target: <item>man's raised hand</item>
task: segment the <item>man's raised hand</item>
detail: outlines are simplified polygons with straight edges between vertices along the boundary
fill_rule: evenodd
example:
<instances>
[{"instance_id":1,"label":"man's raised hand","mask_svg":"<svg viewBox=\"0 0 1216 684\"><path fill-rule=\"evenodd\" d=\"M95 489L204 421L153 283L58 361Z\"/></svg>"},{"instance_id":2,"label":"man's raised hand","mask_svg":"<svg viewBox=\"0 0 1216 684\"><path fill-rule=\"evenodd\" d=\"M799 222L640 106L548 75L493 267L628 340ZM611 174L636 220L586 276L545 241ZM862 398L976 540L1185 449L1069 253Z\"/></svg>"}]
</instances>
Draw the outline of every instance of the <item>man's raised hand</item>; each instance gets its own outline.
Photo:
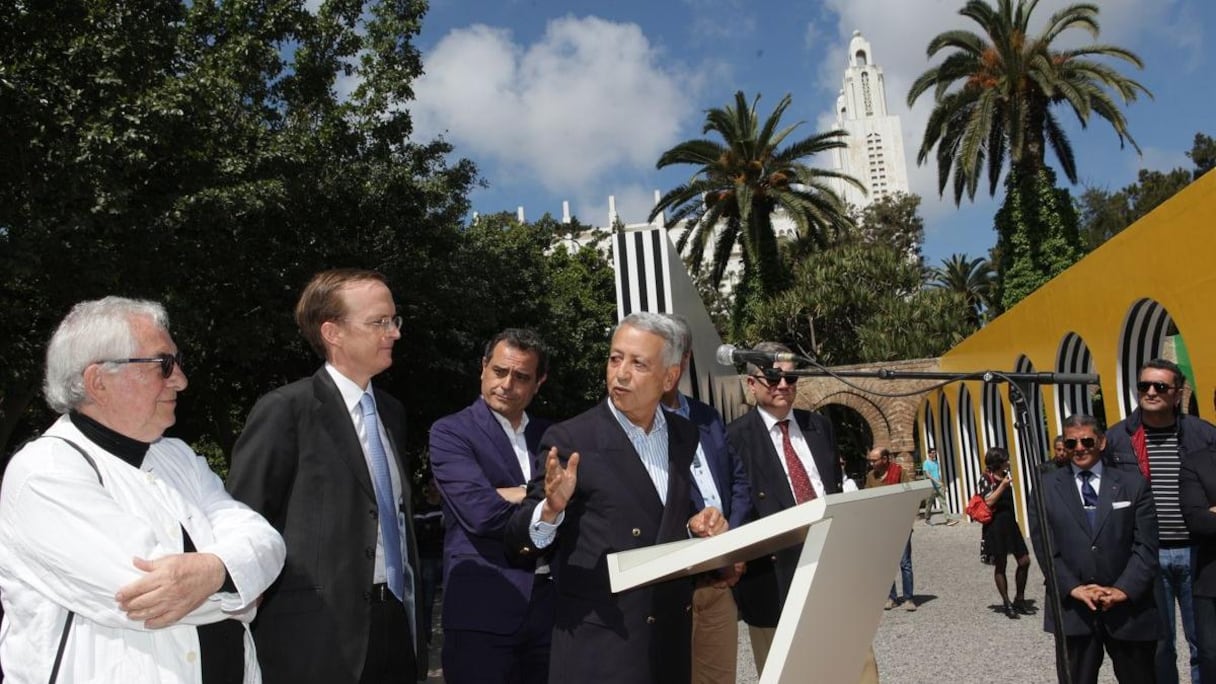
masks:
<instances>
[{"instance_id":1,"label":"man's raised hand","mask_svg":"<svg viewBox=\"0 0 1216 684\"><path fill-rule=\"evenodd\" d=\"M551 447L546 458L545 467L545 499L542 505L541 520L550 523L556 522L557 515L563 512L575 492L577 481L577 469L580 457L577 452L571 454L567 460L567 464L563 467L559 460L557 447Z\"/></svg>"}]
</instances>

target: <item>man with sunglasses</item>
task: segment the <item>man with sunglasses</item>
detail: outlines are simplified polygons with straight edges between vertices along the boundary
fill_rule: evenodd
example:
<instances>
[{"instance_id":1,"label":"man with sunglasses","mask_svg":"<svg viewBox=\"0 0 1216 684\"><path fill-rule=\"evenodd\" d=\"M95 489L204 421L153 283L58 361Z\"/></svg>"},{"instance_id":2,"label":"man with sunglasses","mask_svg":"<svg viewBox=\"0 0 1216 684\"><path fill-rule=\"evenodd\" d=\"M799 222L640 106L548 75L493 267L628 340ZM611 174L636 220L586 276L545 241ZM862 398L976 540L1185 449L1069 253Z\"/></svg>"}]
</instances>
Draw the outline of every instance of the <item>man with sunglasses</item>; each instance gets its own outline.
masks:
<instances>
[{"instance_id":1,"label":"man with sunglasses","mask_svg":"<svg viewBox=\"0 0 1216 684\"><path fill-rule=\"evenodd\" d=\"M1195 548L1185 524L1180 506L1179 475L1182 462L1187 454L1216 447L1216 427L1200 418L1181 413L1182 394L1185 382L1183 373L1177 365L1165 359L1153 359L1140 370L1136 386L1138 406L1127 419L1115 424L1107 433L1106 457L1115 467L1138 472L1149 481L1156 507L1159 524L1159 559L1161 570L1155 590L1158 612L1162 621L1162 635L1156 653L1158 684L1174 684L1179 681L1177 669L1175 603L1181 615L1184 634L1189 647L1192 681L1199 682L1198 660L1199 656L1192 601Z\"/></svg>"},{"instance_id":2,"label":"man with sunglasses","mask_svg":"<svg viewBox=\"0 0 1216 684\"><path fill-rule=\"evenodd\" d=\"M828 419L816 413L794 408L798 379L793 361L779 361L765 369L750 363L746 365L747 384L756 408L728 424L727 433L730 445L743 462L751 485L753 504L753 519L775 514L801 503L839 491L842 477L832 425ZM735 595L742 619L746 622L758 672L762 671L802 548L792 546L772 556L751 561L737 586ZM754 347L761 352L790 353L789 347L775 342L762 342Z\"/></svg>"},{"instance_id":3,"label":"man with sunglasses","mask_svg":"<svg viewBox=\"0 0 1216 684\"><path fill-rule=\"evenodd\" d=\"M162 436L175 421L176 399L188 384L163 306L153 302L109 297L77 304L57 328L48 346L44 390L48 405L62 416L40 437L27 443L9 462L0 494L0 589L6 618L0 634L0 659L10 681L199 682L259 682L257 657L247 625L253 620L259 600L281 570L285 554L283 539L263 517L231 498L206 462L182 441Z\"/></svg>"},{"instance_id":4,"label":"man with sunglasses","mask_svg":"<svg viewBox=\"0 0 1216 684\"><path fill-rule=\"evenodd\" d=\"M1154 654L1159 630L1157 612L1152 594L1157 570L1157 519L1151 491L1139 473L1112 467L1101 458L1106 441L1094 417L1077 413L1064 421L1064 445L1071 458L1071 465L1042 474L1045 523L1052 536L1054 555L1048 559L1044 554L1037 507L1031 507L1029 524L1034 549L1044 573L1059 590L1062 613L1056 617L1048 601L1043 630L1053 632L1057 624L1066 638L1068 663L1057 663L1058 668L1067 667L1075 684L1097 683L1104 650L1111 656L1116 679L1123 683L1155 682Z\"/></svg>"},{"instance_id":5,"label":"man with sunglasses","mask_svg":"<svg viewBox=\"0 0 1216 684\"><path fill-rule=\"evenodd\" d=\"M301 332L325 364L313 376L276 389L257 401L234 448L227 484L234 496L262 513L282 532L287 544L287 561L280 580L267 592L254 631L266 683L387 684L426 678L425 636L419 628L414 593L420 579L410 500L409 468L404 453L405 421L402 403L372 384L372 378L389 368L402 321L383 275L372 271L338 268L315 275L302 291L294 313Z\"/></svg>"}]
</instances>

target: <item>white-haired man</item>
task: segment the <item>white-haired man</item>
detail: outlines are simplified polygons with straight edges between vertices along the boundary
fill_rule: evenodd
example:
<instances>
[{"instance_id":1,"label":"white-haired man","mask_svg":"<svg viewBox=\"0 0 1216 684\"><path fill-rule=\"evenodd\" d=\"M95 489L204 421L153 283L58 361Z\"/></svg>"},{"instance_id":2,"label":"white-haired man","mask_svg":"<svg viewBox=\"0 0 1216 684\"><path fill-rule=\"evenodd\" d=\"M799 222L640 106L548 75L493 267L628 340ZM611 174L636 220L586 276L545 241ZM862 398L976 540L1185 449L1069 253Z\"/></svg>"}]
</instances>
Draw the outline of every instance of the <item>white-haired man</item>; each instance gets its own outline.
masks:
<instances>
[{"instance_id":1,"label":"white-haired man","mask_svg":"<svg viewBox=\"0 0 1216 684\"><path fill-rule=\"evenodd\" d=\"M44 390L49 406L62 415L44 434L17 452L8 466L0 493L0 586L6 618L0 633L0 656L6 676L15 681L202 682L260 682L260 673L248 628L260 596L278 575L286 556L282 538L261 516L231 498L205 461L180 440L161 437L175 421L176 397L188 385L163 307L152 302L110 297L77 304L55 331L48 348Z\"/></svg>"}]
</instances>

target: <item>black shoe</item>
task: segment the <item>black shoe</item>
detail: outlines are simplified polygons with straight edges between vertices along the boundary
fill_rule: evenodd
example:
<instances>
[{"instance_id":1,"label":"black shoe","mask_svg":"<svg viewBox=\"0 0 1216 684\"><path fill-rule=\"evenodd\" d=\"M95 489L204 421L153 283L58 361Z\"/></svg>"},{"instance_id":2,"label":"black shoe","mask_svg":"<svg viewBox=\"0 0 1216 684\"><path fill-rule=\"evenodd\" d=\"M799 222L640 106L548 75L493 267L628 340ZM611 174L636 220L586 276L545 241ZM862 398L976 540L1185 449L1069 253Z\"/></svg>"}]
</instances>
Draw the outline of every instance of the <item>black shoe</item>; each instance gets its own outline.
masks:
<instances>
[{"instance_id":1,"label":"black shoe","mask_svg":"<svg viewBox=\"0 0 1216 684\"><path fill-rule=\"evenodd\" d=\"M1033 612L1024 600L1015 600L1012 604L1014 611L1021 615L1029 616L1033 614Z\"/></svg>"},{"instance_id":2,"label":"black shoe","mask_svg":"<svg viewBox=\"0 0 1216 684\"><path fill-rule=\"evenodd\" d=\"M1008 602L1004 602L1002 610L1006 617L1010 619L1020 619L1020 617L1012 604Z\"/></svg>"}]
</instances>

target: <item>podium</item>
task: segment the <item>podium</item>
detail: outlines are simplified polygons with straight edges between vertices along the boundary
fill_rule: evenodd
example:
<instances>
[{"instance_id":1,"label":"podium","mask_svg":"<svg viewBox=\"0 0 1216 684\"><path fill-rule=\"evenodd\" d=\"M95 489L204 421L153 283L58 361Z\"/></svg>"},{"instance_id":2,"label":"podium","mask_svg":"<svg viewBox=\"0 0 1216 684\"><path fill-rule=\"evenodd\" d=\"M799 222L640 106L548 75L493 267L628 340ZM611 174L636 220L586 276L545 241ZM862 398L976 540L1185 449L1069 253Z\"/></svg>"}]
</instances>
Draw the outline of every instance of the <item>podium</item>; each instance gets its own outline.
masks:
<instances>
[{"instance_id":1,"label":"podium","mask_svg":"<svg viewBox=\"0 0 1216 684\"><path fill-rule=\"evenodd\" d=\"M696 574L760 557L800 543L802 550L760 682L764 684L817 682L853 684L859 680L865 657L880 622L886 600L920 503L929 495L930 481L919 481L821 497L710 538L696 538L611 554L606 558L613 592Z\"/></svg>"}]
</instances>

